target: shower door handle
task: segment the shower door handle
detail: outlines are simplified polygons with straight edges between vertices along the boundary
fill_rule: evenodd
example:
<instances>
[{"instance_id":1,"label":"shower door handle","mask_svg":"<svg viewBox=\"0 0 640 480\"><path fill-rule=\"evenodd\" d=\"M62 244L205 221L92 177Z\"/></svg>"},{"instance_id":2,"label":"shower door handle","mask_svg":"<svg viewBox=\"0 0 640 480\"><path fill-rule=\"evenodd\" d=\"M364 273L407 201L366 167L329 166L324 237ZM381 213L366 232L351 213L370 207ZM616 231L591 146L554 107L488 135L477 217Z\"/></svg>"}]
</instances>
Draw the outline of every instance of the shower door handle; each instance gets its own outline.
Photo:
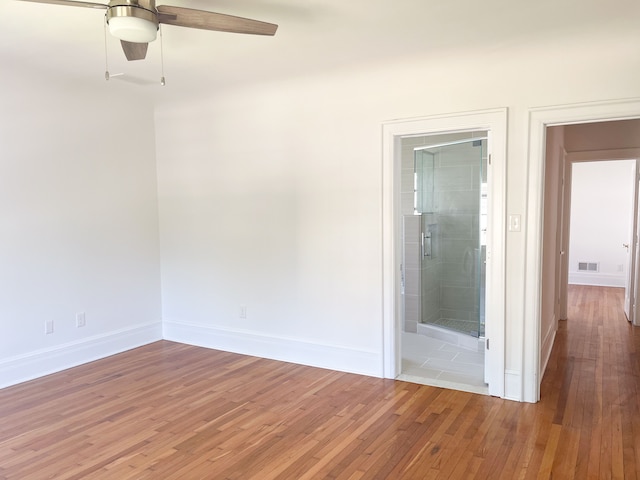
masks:
<instances>
[{"instance_id":1,"label":"shower door handle","mask_svg":"<svg viewBox=\"0 0 640 480\"><path fill-rule=\"evenodd\" d=\"M432 255L432 241L431 232L427 232L426 235L423 231L421 240L422 258L426 257L430 258Z\"/></svg>"}]
</instances>

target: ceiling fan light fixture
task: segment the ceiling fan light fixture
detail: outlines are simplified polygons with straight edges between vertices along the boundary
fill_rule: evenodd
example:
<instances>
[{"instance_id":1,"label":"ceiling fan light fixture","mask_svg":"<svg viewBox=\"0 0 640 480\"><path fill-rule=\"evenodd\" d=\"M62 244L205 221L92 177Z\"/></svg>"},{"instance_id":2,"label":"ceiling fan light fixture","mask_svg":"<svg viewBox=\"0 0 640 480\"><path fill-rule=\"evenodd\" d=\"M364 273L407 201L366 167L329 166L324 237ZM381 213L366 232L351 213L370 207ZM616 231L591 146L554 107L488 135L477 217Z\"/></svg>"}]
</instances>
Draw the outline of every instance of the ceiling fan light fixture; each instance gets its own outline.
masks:
<instances>
[{"instance_id":1,"label":"ceiling fan light fixture","mask_svg":"<svg viewBox=\"0 0 640 480\"><path fill-rule=\"evenodd\" d=\"M157 36L157 26L146 20L135 17L114 17L109 22L109 31L113 36L122 40L134 43L148 43L154 41Z\"/></svg>"},{"instance_id":2,"label":"ceiling fan light fixture","mask_svg":"<svg viewBox=\"0 0 640 480\"><path fill-rule=\"evenodd\" d=\"M157 38L158 24L157 13L135 6L111 6L107 12L107 21L110 34L119 39L127 42L138 43L148 43L153 41Z\"/></svg>"}]
</instances>

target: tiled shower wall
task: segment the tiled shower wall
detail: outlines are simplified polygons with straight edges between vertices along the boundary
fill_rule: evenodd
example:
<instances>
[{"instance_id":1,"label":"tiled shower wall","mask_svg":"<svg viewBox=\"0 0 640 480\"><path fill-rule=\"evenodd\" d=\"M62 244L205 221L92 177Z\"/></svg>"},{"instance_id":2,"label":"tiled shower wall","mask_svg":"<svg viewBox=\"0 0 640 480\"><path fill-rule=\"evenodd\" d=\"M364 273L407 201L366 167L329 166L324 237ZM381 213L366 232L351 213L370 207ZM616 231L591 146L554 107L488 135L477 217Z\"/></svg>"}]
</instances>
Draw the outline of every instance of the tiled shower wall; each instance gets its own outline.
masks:
<instances>
[{"instance_id":1,"label":"tiled shower wall","mask_svg":"<svg viewBox=\"0 0 640 480\"><path fill-rule=\"evenodd\" d=\"M421 300L422 296L420 292L422 287L421 274L421 266L420 257L421 253L420 236L420 228L421 216L413 215L403 215L403 237L404 241L403 250L404 296L404 331L413 333L417 333L417 324L421 322L422 312Z\"/></svg>"}]
</instances>

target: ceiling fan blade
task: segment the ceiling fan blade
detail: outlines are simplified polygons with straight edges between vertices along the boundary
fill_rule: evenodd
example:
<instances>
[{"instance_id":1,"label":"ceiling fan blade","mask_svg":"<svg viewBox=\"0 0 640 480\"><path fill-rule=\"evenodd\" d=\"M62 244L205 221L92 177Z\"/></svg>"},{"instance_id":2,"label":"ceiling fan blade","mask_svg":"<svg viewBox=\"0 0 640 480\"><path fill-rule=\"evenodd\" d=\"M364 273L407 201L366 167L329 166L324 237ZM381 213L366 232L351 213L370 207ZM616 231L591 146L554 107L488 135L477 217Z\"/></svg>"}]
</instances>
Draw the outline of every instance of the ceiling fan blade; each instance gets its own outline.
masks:
<instances>
[{"instance_id":1,"label":"ceiling fan blade","mask_svg":"<svg viewBox=\"0 0 640 480\"><path fill-rule=\"evenodd\" d=\"M81 1L69 0L19 0L22 1L31 2L35 3L52 4L67 6L71 6L91 8L100 9L107 9L108 7L107 5L98 3Z\"/></svg>"},{"instance_id":2,"label":"ceiling fan blade","mask_svg":"<svg viewBox=\"0 0 640 480\"><path fill-rule=\"evenodd\" d=\"M227 32L262 35L275 35L278 25L260 21L213 12L170 6L161 5L157 7L159 23L167 24L185 27Z\"/></svg>"},{"instance_id":3,"label":"ceiling fan blade","mask_svg":"<svg viewBox=\"0 0 640 480\"><path fill-rule=\"evenodd\" d=\"M121 39L121 44L126 57L130 61L136 60L140 60L145 59L148 47L148 43L138 43L128 42Z\"/></svg>"}]
</instances>

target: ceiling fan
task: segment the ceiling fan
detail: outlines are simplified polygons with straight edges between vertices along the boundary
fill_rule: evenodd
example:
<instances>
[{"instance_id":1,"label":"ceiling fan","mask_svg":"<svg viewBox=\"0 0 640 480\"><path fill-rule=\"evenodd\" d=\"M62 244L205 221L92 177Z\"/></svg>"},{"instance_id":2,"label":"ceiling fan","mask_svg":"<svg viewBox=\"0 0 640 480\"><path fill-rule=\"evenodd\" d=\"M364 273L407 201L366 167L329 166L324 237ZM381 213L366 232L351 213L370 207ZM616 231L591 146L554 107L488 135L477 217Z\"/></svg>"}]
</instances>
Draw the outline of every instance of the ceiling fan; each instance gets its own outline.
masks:
<instances>
[{"instance_id":1,"label":"ceiling fan","mask_svg":"<svg viewBox=\"0 0 640 480\"><path fill-rule=\"evenodd\" d=\"M149 42L155 41L160 23L184 27L236 33L263 35L275 35L278 25L260 21L224 14L174 6L162 5L156 7L155 0L110 0L108 4L71 0L20 0L29 2L101 9L106 10L106 20L110 33L120 40L127 60L140 60L145 58Z\"/></svg>"}]
</instances>

